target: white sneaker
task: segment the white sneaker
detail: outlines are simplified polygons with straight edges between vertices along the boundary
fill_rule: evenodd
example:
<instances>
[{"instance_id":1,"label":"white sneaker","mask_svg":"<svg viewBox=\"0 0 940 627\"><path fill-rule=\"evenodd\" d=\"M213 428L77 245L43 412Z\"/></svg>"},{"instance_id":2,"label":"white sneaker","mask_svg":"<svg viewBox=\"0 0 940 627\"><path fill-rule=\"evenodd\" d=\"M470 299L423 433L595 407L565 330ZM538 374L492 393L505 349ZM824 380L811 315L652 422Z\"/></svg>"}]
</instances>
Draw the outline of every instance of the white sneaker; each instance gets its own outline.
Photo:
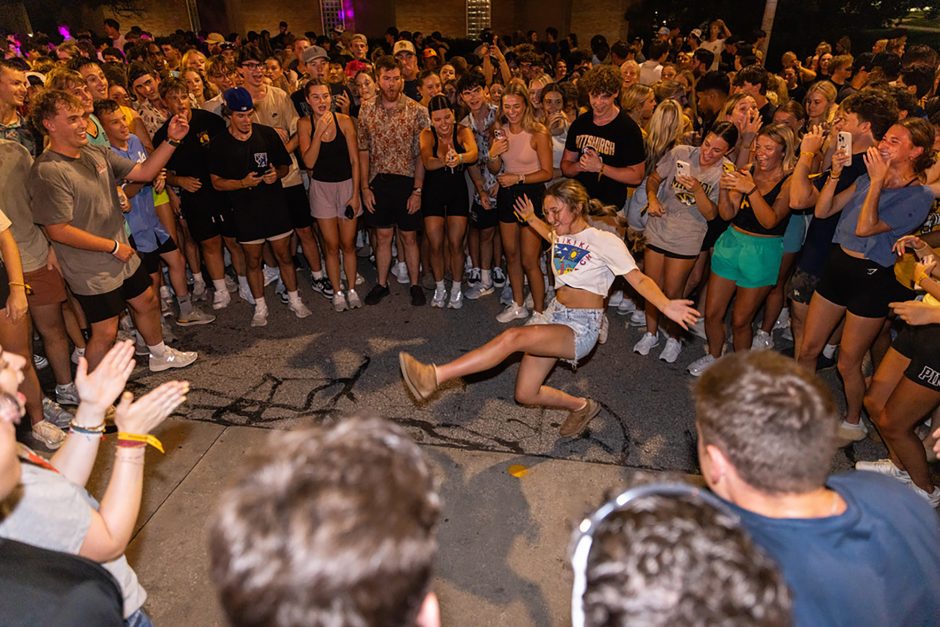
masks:
<instances>
[{"instance_id":1,"label":"white sneaker","mask_svg":"<svg viewBox=\"0 0 940 627\"><path fill-rule=\"evenodd\" d=\"M269 266L264 266L262 270L263 276L263 284L265 287L276 281L280 279L280 273L278 268L273 268Z\"/></svg>"},{"instance_id":2,"label":"white sneaker","mask_svg":"<svg viewBox=\"0 0 940 627\"><path fill-rule=\"evenodd\" d=\"M238 294L241 299L245 301L250 305L254 305L255 301L249 287L245 286L239 286L238 290Z\"/></svg>"},{"instance_id":3,"label":"white sneaker","mask_svg":"<svg viewBox=\"0 0 940 627\"><path fill-rule=\"evenodd\" d=\"M225 283L226 289L229 293L234 293L238 291L238 284L236 281L226 274L223 279Z\"/></svg>"},{"instance_id":4,"label":"white sneaker","mask_svg":"<svg viewBox=\"0 0 940 627\"><path fill-rule=\"evenodd\" d=\"M918 493L929 502L932 507L936 509L940 504L940 487L935 487L931 493L928 493L922 490L918 487L914 486Z\"/></svg>"},{"instance_id":5,"label":"white sneaker","mask_svg":"<svg viewBox=\"0 0 940 627\"><path fill-rule=\"evenodd\" d=\"M534 300L531 292L529 292L526 297L523 304L526 308L531 309L529 310L534 309Z\"/></svg>"},{"instance_id":6,"label":"white sneaker","mask_svg":"<svg viewBox=\"0 0 940 627\"><path fill-rule=\"evenodd\" d=\"M861 420L856 424L850 423L843 419L840 423L837 430L837 437L846 444L863 440L867 437L868 431L867 427Z\"/></svg>"},{"instance_id":7,"label":"white sneaker","mask_svg":"<svg viewBox=\"0 0 940 627\"><path fill-rule=\"evenodd\" d=\"M65 385L56 385L55 389L56 401L59 405L67 405L76 406L79 404L80 400L75 384L72 382Z\"/></svg>"},{"instance_id":8,"label":"white sneaker","mask_svg":"<svg viewBox=\"0 0 940 627\"><path fill-rule=\"evenodd\" d=\"M463 304L463 293L460 288L460 284L456 284L452 286L450 297L447 306L451 309L461 309Z\"/></svg>"},{"instance_id":9,"label":"white sneaker","mask_svg":"<svg viewBox=\"0 0 940 627\"><path fill-rule=\"evenodd\" d=\"M771 335L759 328L753 336L751 349L756 351L773 349L774 345L774 341Z\"/></svg>"},{"instance_id":10,"label":"white sneaker","mask_svg":"<svg viewBox=\"0 0 940 627\"><path fill-rule=\"evenodd\" d=\"M860 470L879 473L891 477L908 484L913 483L909 473L899 468L888 458L884 458L879 460L869 461L860 461L855 463L855 469Z\"/></svg>"},{"instance_id":11,"label":"white sneaker","mask_svg":"<svg viewBox=\"0 0 940 627\"><path fill-rule=\"evenodd\" d=\"M294 313L297 318L302 319L310 316L312 313L306 305L302 301L299 296L295 299L289 299L288 308Z\"/></svg>"},{"instance_id":12,"label":"white sneaker","mask_svg":"<svg viewBox=\"0 0 940 627\"><path fill-rule=\"evenodd\" d=\"M347 310L348 306L346 298L342 291L336 291L333 296L332 301L335 312L342 312Z\"/></svg>"},{"instance_id":13,"label":"white sneaker","mask_svg":"<svg viewBox=\"0 0 940 627\"><path fill-rule=\"evenodd\" d=\"M363 276L357 272L356 278L355 281L355 285L359 286L365 283L365 280Z\"/></svg>"},{"instance_id":14,"label":"white sneaker","mask_svg":"<svg viewBox=\"0 0 940 627\"><path fill-rule=\"evenodd\" d=\"M623 316L629 315L636 311L637 309L636 303L628 297L624 297L618 305L617 308L617 314Z\"/></svg>"},{"instance_id":15,"label":"white sneaker","mask_svg":"<svg viewBox=\"0 0 940 627\"><path fill-rule=\"evenodd\" d=\"M680 340L671 337L667 339L666 345L658 358L667 363L674 363L677 359L682 349L682 344Z\"/></svg>"},{"instance_id":16,"label":"white sneaker","mask_svg":"<svg viewBox=\"0 0 940 627\"><path fill-rule=\"evenodd\" d=\"M194 282L192 290L192 298L193 302L200 302L207 299L207 287L205 281L198 281Z\"/></svg>"},{"instance_id":17,"label":"white sneaker","mask_svg":"<svg viewBox=\"0 0 940 627\"><path fill-rule=\"evenodd\" d=\"M216 316L204 312L197 307L193 307L191 312L187 316L181 315L176 318L176 324L180 326L190 326L210 324L215 321Z\"/></svg>"},{"instance_id":18,"label":"white sneaker","mask_svg":"<svg viewBox=\"0 0 940 627\"><path fill-rule=\"evenodd\" d=\"M604 314L601 319L598 337L598 344L606 344L608 339L609 329L609 321L606 314Z\"/></svg>"},{"instance_id":19,"label":"white sneaker","mask_svg":"<svg viewBox=\"0 0 940 627\"><path fill-rule=\"evenodd\" d=\"M702 357L692 362L687 369L692 376L698 377L714 363L717 359L710 354L707 354Z\"/></svg>"},{"instance_id":20,"label":"white sneaker","mask_svg":"<svg viewBox=\"0 0 940 627\"><path fill-rule=\"evenodd\" d=\"M608 300L608 307L618 308L622 302L624 298L623 290L615 290L610 296Z\"/></svg>"},{"instance_id":21,"label":"white sneaker","mask_svg":"<svg viewBox=\"0 0 940 627\"><path fill-rule=\"evenodd\" d=\"M219 290L214 292L212 306L213 310L218 310L223 309L229 305L231 301L231 294L226 290Z\"/></svg>"},{"instance_id":22,"label":"white sneaker","mask_svg":"<svg viewBox=\"0 0 940 627\"><path fill-rule=\"evenodd\" d=\"M250 325L252 327L263 327L267 325L268 309L260 309L256 308L251 320Z\"/></svg>"},{"instance_id":23,"label":"white sneaker","mask_svg":"<svg viewBox=\"0 0 940 627\"><path fill-rule=\"evenodd\" d=\"M400 284L408 284L410 280L406 263L402 261L400 261L393 265L391 272L396 278L397 282Z\"/></svg>"},{"instance_id":24,"label":"white sneaker","mask_svg":"<svg viewBox=\"0 0 940 627\"><path fill-rule=\"evenodd\" d=\"M639 341L634 345L633 350L636 353L644 356L648 355L652 348L653 348L659 344L659 338L658 333L654 334L646 331Z\"/></svg>"},{"instance_id":25,"label":"white sneaker","mask_svg":"<svg viewBox=\"0 0 940 627\"><path fill-rule=\"evenodd\" d=\"M348 289L346 297L349 309L357 309L362 307L362 303L355 289Z\"/></svg>"},{"instance_id":26,"label":"white sneaker","mask_svg":"<svg viewBox=\"0 0 940 627\"><path fill-rule=\"evenodd\" d=\"M492 269L492 274L491 274L494 285L497 288L502 288L507 282L507 277L504 271L501 266L497 266Z\"/></svg>"},{"instance_id":27,"label":"white sneaker","mask_svg":"<svg viewBox=\"0 0 940 627\"><path fill-rule=\"evenodd\" d=\"M76 366L79 363L79 359L85 355L85 349L81 348L75 347L71 355L71 360Z\"/></svg>"},{"instance_id":28,"label":"white sneaker","mask_svg":"<svg viewBox=\"0 0 940 627\"><path fill-rule=\"evenodd\" d=\"M42 420L31 426L32 436L43 444L47 448L51 450L56 450L63 444L66 438L66 433L61 429L47 420Z\"/></svg>"},{"instance_id":29,"label":"white sneaker","mask_svg":"<svg viewBox=\"0 0 940 627\"><path fill-rule=\"evenodd\" d=\"M197 352L187 351L179 351L170 347L166 347L163 355L158 357L150 353L149 362L149 368L151 372L158 372L173 368L182 368L190 365L195 362L198 356Z\"/></svg>"},{"instance_id":30,"label":"white sneaker","mask_svg":"<svg viewBox=\"0 0 940 627\"><path fill-rule=\"evenodd\" d=\"M506 281L501 291L500 298L500 304L506 306L510 305L514 302L512 293L511 284L507 281ZM494 285L495 287L495 280Z\"/></svg>"},{"instance_id":31,"label":"white sneaker","mask_svg":"<svg viewBox=\"0 0 940 627\"><path fill-rule=\"evenodd\" d=\"M466 290L465 297L470 300L476 300L486 295L494 293L495 288L492 282L486 284L481 281L477 282Z\"/></svg>"},{"instance_id":32,"label":"white sneaker","mask_svg":"<svg viewBox=\"0 0 940 627\"><path fill-rule=\"evenodd\" d=\"M631 313L628 323L629 326L633 326L642 327L646 325L646 318L645 311L637 309Z\"/></svg>"},{"instance_id":33,"label":"white sneaker","mask_svg":"<svg viewBox=\"0 0 940 627\"><path fill-rule=\"evenodd\" d=\"M532 311L530 316L526 322L524 326L542 325L551 324L549 320L543 312Z\"/></svg>"},{"instance_id":34,"label":"white sneaker","mask_svg":"<svg viewBox=\"0 0 940 627\"><path fill-rule=\"evenodd\" d=\"M773 330L786 329L790 327L790 313L788 307L783 307L773 327Z\"/></svg>"},{"instance_id":35,"label":"white sneaker","mask_svg":"<svg viewBox=\"0 0 940 627\"><path fill-rule=\"evenodd\" d=\"M512 321L528 318L531 312L523 306L512 302L500 313L496 316L496 320L501 323L508 323Z\"/></svg>"},{"instance_id":36,"label":"white sneaker","mask_svg":"<svg viewBox=\"0 0 940 627\"><path fill-rule=\"evenodd\" d=\"M708 339L707 338L705 327L705 321L704 317L700 317L695 323L689 326L689 331L693 334L704 340Z\"/></svg>"},{"instance_id":37,"label":"white sneaker","mask_svg":"<svg viewBox=\"0 0 940 627\"><path fill-rule=\"evenodd\" d=\"M445 287L436 287L429 306L436 308L444 308L447 297L447 292Z\"/></svg>"}]
</instances>

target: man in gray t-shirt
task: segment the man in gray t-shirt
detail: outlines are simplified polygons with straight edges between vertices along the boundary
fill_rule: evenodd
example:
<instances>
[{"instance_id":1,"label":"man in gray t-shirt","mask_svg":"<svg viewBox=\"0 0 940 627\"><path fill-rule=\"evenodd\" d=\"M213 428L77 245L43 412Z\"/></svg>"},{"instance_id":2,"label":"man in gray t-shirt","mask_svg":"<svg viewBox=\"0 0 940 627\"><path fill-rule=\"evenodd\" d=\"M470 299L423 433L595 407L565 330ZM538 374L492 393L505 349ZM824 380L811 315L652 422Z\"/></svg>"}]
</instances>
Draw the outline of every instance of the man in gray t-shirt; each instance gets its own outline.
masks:
<instances>
[{"instance_id":1,"label":"man in gray t-shirt","mask_svg":"<svg viewBox=\"0 0 940 627\"><path fill-rule=\"evenodd\" d=\"M66 281L81 305L93 331L85 352L90 368L94 368L114 342L120 315L126 304L130 307L138 330L149 348L151 372L186 366L196 360L196 353L177 351L164 345L158 302L148 274L127 239L116 188L123 181L150 182L156 177L188 130L188 122L177 116L168 126L168 140L160 145L146 161L138 163L125 159L104 148L89 146L84 127L82 103L64 91L50 90L40 94L33 104L34 124L49 136L49 146L36 160L30 173L28 185L35 222L44 226L55 250Z\"/></svg>"}]
</instances>

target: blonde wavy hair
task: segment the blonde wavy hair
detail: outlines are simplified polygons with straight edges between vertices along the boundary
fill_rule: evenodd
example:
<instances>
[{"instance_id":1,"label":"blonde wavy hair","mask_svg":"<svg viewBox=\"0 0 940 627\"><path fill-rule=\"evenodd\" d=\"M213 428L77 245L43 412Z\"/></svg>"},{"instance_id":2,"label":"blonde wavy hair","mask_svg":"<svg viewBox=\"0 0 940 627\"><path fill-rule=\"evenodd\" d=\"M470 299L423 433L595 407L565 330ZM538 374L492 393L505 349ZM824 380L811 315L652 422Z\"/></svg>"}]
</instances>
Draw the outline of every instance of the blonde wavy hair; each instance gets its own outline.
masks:
<instances>
[{"instance_id":1,"label":"blonde wavy hair","mask_svg":"<svg viewBox=\"0 0 940 627\"><path fill-rule=\"evenodd\" d=\"M518 79L512 79L506 87L501 97L500 118L503 118L502 104L507 96L515 96L521 98L525 105L525 109L521 123L524 130L529 133L546 132L545 127L536 119L534 109L530 98L528 89L522 81Z\"/></svg>"}]
</instances>

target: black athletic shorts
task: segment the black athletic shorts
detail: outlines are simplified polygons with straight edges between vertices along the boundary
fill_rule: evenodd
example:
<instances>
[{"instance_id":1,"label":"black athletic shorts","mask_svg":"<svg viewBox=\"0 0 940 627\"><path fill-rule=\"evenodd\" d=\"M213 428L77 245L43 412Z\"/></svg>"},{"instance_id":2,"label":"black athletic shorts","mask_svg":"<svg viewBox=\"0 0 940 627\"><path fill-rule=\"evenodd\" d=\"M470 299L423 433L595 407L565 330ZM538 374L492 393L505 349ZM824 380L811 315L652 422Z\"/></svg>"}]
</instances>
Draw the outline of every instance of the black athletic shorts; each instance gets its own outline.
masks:
<instances>
[{"instance_id":1,"label":"black athletic shorts","mask_svg":"<svg viewBox=\"0 0 940 627\"><path fill-rule=\"evenodd\" d=\"M911 360L904 374L909 380L940 393L940 324L919 326L904 326L892 344L892 348L903 356Z\"/></svg>"},{"instance_id":2,"label":"black athletic shorts","mask_svg":"<svg viewBox=\"0 0 940 627\"><path fill-rule=\"evenodd\" d=\"M414 189L414 178L391 174L378 174L372 180L370 185L375 201L375 212L365 212L366 225L371 228L391 228L396 226L402 231L411 232L421 230L423 223L421 209L410 215L407 209L407 203Z\"/></svg>"},{"instance_id":3,"label":"black athletic shorts","mask_svg":"<svg viewBox=\"0 0 940 627\"><path fill-rule=\"evenodd\" d=\"M691 260L697 259L698 254L692 255L686 255L675 253L653 245L647 242L645 249L663 255L664 257L676 259Z\"/></svg>"},{"instance_id":4,"label":"black athletic shorts","mask_svg":"<svg viewBox=\"0 0 940 627\"><path fill-rule=\"evenodd\" d=\"M127 301L139 296L152 286L151 278L143 264L141 262L136 271L124 281L122 285L116 289L103 294L93 295L86 295L74 294L80 304L89 323L95 323L119 316L125 307Z\"/></svg>"},{"instance_id":5,"label":"black athletic shorts","mask_svg":"<svg viewBox=\"0 0 940 627\"><path fill-rule=\"evenodd\" d=\"M797 303L808 305L819 284L821 277L811 274L800 268L796 268L785 286L787 297Z\"/></svg>"},{"instance_id":6,"label":"black athletic shorts","mask_svg":"<svg viewBox=\"0 0 940 627\"><path fill-rule=\"evenodd\" d=\"M470 201L466 185L448 185L446 180L431 184L425 184L422 196L422 209L423 217L468 217Z\"/></svg>"},{"instance_id":7,"label":"black athletic shorts","mask_svg":"<svg viewBox=\"0 0 940 627\"><path fill-rule=\"evenodd\" d=\"M515 203L517 199L525 195L532 201L537 217L543 218L542 204L545 192L545 185L541 183L525 183L499 188L497 196L497 214L499 222L523 224L515 215Z\"/></svg>"},{"instance_id":8,"label":"black athletic shorts","mask_svg":"<svg viewBox=\"0 0 940 627\"><path fill-rule=\"evenodd\" d=\"M849 255L839 246L832 251L819 283L816 288L816 293L832 303L843 307L856 316L868 318L883 318L888 315L890 302L913 299L914 293L900 284L895 278L893 266L886 268L868 259L859 259Z\"/></svg>"},{"instance_id":9,"label":"black athletic shorts","mask_svg":"<svg viewBox=\"0 0 940 627\"><path fill-rule=\"evenodd\" d=\"M234 239L236 235L234 216L230 207L226 206L212 206L216 203L209 203L204 206L199 206L194 203L191 207L184 203L182 207L182 214L191 235L199 243L220 236Z\"/></svg>"},{"instance_id":10,"label":"black athletic shorts","mask_svg":"<svg viewBox=\"0 0 940 627\"><path fill-rule=\"evenodd\" d=\"M294 229L306 228L312 226L313 222L313 218L306 190L302 184L298 184L290 187L283 187L285 198L290 215L291 223Z\"/></svg>"},{"instance_id":11,"label":"black athletic shorts","mask_svg":"<svg viewBox=\"0 0 940 627\"><path fill-rule=\"evenodd\" d=\"M156 250L144 253L137 251L140 257L143 265L149 274L157 273L160 269L161 255L179 249L171 235L166 241L162 242Z\"/></svg>"},{"instance_id":12,"label":"black athletic shorts","mask_svg":"<svg viewBox=\"0 0 940 627\"><path fill-rule=\"evenodd\" d=\"M469 211L470 227L482 230L498 226L498 212L495 206L491 206L491 210L486 210L483 206L473 201Z\"/></svg>"},{"instance_id":13,"label":"black athletic shorts","mask_svg":"<svg viewBox=\"0 0 940 627\"><path fill-rule=\"evenodd\" d=\"M701 252L705 252L711 250L715 245L722 234L726 231L730 224L730 221L726 221L718 217L707 221L707 230L701 246Z\"/></svg>"}]
</instances>

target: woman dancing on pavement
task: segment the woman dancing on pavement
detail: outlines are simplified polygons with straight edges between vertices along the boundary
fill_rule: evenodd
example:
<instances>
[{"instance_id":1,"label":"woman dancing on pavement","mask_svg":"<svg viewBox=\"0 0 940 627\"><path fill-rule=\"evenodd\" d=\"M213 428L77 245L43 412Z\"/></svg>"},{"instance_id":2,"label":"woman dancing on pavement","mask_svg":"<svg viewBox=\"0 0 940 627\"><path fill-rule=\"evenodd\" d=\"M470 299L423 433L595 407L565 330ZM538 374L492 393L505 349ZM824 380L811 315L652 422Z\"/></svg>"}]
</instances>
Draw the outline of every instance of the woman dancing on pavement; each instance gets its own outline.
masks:
<instances>
[{"instance_id":1,"label":"woman dancing on pavement","mask_svg":"<svg viewBox=\"0 0 940 627\"><path fill-rule=\"evenodd\" d=\"M405 384L418 399L425 400L445 381L494 368L514 352L525 352L516 377L515 398L518 403L570 410L560 429L561 436L572 437L580 435L601 408L593 399L576 397L543 384L558 359L562 359L576 366L578 360L589 354L596 344L604 309L604 300L615 277L622 274L635 290L664 314L684 328L696 321L700 314L692 308L690 300L669 300L649 277L639 271L624 242L614 235L589 226L586 216L592 204L599 204L598 200L590 200L582 184L572 180L564 180L550 186L546 192L543 205L546 222L537 217L531 200L525 195L514 206L519 218L552 244L552 267L557 285L556 298L544 311L547 322L510 328L486 344L447 364L428 365L403 352L398 355Z\"/></svg>"}]
</instances>

